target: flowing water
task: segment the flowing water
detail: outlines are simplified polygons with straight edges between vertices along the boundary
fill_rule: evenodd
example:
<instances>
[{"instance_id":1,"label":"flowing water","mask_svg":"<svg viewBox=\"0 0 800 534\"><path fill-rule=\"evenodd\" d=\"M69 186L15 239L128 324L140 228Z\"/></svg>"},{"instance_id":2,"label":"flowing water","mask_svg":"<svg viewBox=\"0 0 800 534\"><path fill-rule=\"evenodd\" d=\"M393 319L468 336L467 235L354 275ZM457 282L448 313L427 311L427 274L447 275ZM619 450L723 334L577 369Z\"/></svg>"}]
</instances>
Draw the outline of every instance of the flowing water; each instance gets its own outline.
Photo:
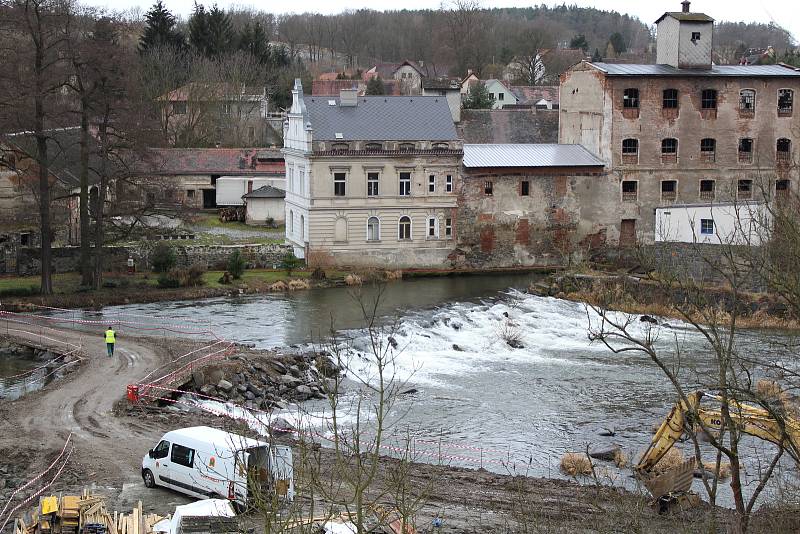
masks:
<instances>
[{"instance_id":1,"label":"flowing water","mask_svg":"<svg viewBox=\"0 0 800 534\"><path fill-rule=\"evenodd\" d=\"M560 477L558 463L565 452L618 443L635 459L650 440L655 425L661 422L673 403L674 394L664 375L647 357L635 352L614 353L600 343L590 343L587 330L598 318L581 303L534 296L516 290L527 286L534 277L520 276L478 276L405 281L387 285L377 312L383 326L394 325L396 377L409 383L403 389L415 390L401 397L393 410L395 444L408 434L417 438L413 447L416 459L539 476ZM262 348L296 346L303 348L325 337L333 325L351 339L355 373L368 378L374 370L363 356L370 351L361 310L350 289L339 288L275 295L111 307L103 311L110 318L117 314L139 314L164 318L165 323L187 320L206 321L228 338ZM712 371L710 354L700 334L674 320L660 330L657 348L680 364L688 389L704 387L700 377ZM605 465L614 483L631 487L630 470L618 470ZM763 350L763 341L754 333L743 341L746 350ZM316 414L324 412L322 401L311 401L304 408ZM364 287L362 301L369 303L376 297L375 289ZM637 322L631 328L644 333L645 324ZM520 343L517 349L506 343L511 336ZM722 495L722 503L730 503L730 495ZM759 452L761 444L747 442ZM615 436L600 436L610 430Z\"/></svg>"},{"instance_id":2,"label":"flowing water","mask_svg":"<svg viewBox=\"0 0 800 534\"><path fill-rule=\"evenodd\" d=\"M27 347L5 347L0 347L0 399L14 400L26 394L39 390L60 374L54 370L61 364L55 361L52 365L46 365L55 355L47 353L37 356L32 349L27 351Z\"/></svg>"}]
</instances>

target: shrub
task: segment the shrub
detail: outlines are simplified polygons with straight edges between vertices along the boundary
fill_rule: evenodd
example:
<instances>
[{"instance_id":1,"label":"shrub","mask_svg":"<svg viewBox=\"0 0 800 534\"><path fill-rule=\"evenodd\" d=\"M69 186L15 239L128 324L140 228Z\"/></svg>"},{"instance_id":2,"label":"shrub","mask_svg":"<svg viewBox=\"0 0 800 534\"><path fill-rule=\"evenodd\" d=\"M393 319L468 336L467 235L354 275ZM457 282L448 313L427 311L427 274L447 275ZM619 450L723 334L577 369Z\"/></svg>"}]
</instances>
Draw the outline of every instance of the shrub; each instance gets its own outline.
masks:
<instances>
[{"instance_id":1,"label":"shrub","mask_svg":"<svg viewBox=\"0 0 800 534\"><path fill-rule=\"evenodd\" d=\"M240 279L245 269L245 261L242 255L240 250L236 250L228 257L227 267L227 271L231 274L234 279Z\"/></svg>"},{"instance_id":2,"label":"shrub","mask_svg":"<svg viewBox=\"0 0 800 534\"><path fill-rule=\"evenodd\" d=\"M176 263L176 258L174 250L166 244L160 243L153 250L151 254L151 262L153 271L161 273L166 273L174 268Z\"/></svg>"},{"instance_id":3,"label":"shrub","mask_svg":"<svg viewBox=\"0 0 800 534\"><path fill-rule=\"evenodd\" d=\"M21 297L37 295L40 293L40 287L36 285L29 285L31 286L13 287L0 290L0 297Z\"/></svg>"},{"instance_id":4,"label":"shrub","mask_svg":"<svg viewBox=\"0 0 800 534\"><path fill-rule=\"evenodd\" d=\"M205 281L203 275L206 271L205 266L198 264L192 264L185 272L185 286L190 287L196 287L204 285Z\"/></svg>"},{"instance_id":5,"label":"shrub","mask_svg":"<svg viewBox=\"0 0 800 534\"><path fill-rule=\"evenodd\" d=\"M199 264L195 264L186 269L174 269L166 273L161 274L158 279L159 287L166 288L191 287L196 287L204 285L205 281L202 277L206 270L204 266Z\"/></svg>"},{"instance_id":6,"label":"shrub","mask_svg":"<svg viewBox=\"0 0 800 534\"><path fill-rule=\"evenodd\" d=\"M171 271L167 273L162 273L157 279L159 287L164 288L176 288L180 287L180 281L177 277L176 271Z\"/></svg>"},{"instance_id":7,"label":"shrub","mask_svg":"<svg viewBox=\"0 0 800 534\"><path fill-rule=\"evenodd\" d=\"M561 470L567 474L574 476L579 475L590 475L592 472L592 466L591 461L585 453L566 453L562 458L560 464Z\"/></svg>"},{"instance_id":8,"label":"shrub","mask_svg":"<svg viewBox=\"0 0 800 534\"><path fill-rule=\"evenodd\" d=\"M287 276L291 276L291 273L301 265L302 265L302 260L296 258L292 252L288 252L283 258L281 264L283 269L287 271Z\"/></svg>"}]
</instances>

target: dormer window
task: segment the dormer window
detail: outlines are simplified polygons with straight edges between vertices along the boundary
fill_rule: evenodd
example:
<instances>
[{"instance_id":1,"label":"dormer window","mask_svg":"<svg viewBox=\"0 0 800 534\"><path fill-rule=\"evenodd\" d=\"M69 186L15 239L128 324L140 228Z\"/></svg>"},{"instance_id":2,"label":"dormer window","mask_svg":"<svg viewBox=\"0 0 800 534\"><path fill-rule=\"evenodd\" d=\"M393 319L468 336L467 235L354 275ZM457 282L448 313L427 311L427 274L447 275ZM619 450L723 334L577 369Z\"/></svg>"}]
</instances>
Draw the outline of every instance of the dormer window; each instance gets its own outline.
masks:
<instances>
[{"instance_id":1,"label":"dormer window","mask_svg":"<svg viewBox=\"0 0 800 534\"><path fill-rule=\"evenodd\" d=\"M449 147L448 143L438 142L432 144L433 149L444 150L448 149Z\"/></svg>"},{"instance_id":2,"label":"dormer window","mask_svg":"<svg viewBox=\"0 0 800 534\"><path fill-rule=\"evenodd\" d=\"M415 147L414 143L400 143L398 147L400 151L412 151L416 148Z\"/></svg>"},{"instance_id":3,"label":"dormer window","mask_svg":"<svg viewBox=\"0 0 800 534\"><path fill-rule=\"evenodd\" d=\"M338 142L340 143L333 143L331 147L331 150L336 151L346 151L350 148L348 143L344 143Z\"/></svg>"},{"instance_id":4,"label":"dormer window","mask_svg":"<svg viewBox=\"0 0 800 534\"><path fill-rule=\"evenodd\" d=\"M382 150L382 144L380 143L366 143L365 148L365 150L370 151L378 151Z\"/></svg>"}]
</instances>

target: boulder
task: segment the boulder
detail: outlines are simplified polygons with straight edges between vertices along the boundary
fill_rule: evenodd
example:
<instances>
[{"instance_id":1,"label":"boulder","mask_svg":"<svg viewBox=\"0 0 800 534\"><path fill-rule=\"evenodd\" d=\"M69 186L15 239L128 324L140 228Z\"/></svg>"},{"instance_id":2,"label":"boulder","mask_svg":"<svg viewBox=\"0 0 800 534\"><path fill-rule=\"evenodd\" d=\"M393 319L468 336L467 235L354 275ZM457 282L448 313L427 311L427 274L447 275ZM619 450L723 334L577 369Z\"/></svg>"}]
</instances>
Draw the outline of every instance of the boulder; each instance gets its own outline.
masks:
<instances>
[{"instance_id":1,"label":"boulder","mask_svg":"<svg viewBox=\"0 0 800 534\"><path fill-rule=\"evenodd\" d=\"M216 387L212 384L204 384L200 389L200 393L207 396L214 396L216 393Z\"/></svg>"},{"instance_id":2,"label":"boulder","mask_svg":"<svg viewBox=\"0 0 800 534\"><path fill-rule=\"evenodd\" d=\"M280 376L279 378L279 382L284 385L292 387L297 385L302 382L297 377L287 374Z\"/></svg>"},{"instance_id":3,"label":"boulder","mask_svg":"<svg viewBox=\"0 0 800 534\"><path fill-rule=\"evenodd\" d=\"M507 344L511 347L516 349L520 349L524 348L524 345L519 340L515 339L508 339Z\"/></svg>"},{"instance_id":4,"label":"boulder","mask_svg":"<svg viewBox=\"0 0 800 534\"><path fill-rule=\"evenodd\" d=\"M301 385L294 389L295 395L298 399L303 400L307 399L313 396L313 392L310 387L305 385Z\"/></svg>"},{"instance_id":5,"label":"boulder","mask_svg":"<svg viewBox=\"0 0 800 534\"><path fill-rule=\"evenodd\" d=\"M249 390L245 392L244 397L249 401L251 401L255 399L255 395L250 391Z\"/></svg>"},{"instance_id":6,"label":"boulder","mask_svg":"<svg viewBox=\"0 0 800 534\"><path fill-rule=\"evenodd\" d=\"M193 371L192 375L193 383L196 388L200 388L205 385L205 376L202 369L198 369Z\"/></svg>"},{"instance_id":7,"label":"boulder","mask_svg":"<svg viewBox=\"0 0 800 534\"><path fill-rule=\"evenodd\" d=\"M217 388L224 392L229 393L233 388L233 384L230 382L224 379L220 379L218 383L217 384Z\"/></svg>"},{"instance_id":8,"label":"boulder","mask_svg":"<svg viewBox=\"0 0 800 534\"><path fill-rule=\"evenodd\" d=\"M616 455L620 454L620 446L616 445L612 445L608 447L602 447L590 449L589 456L594 459L605 461L614 461Z\"/></svg>"},{"instance_id":9,"label":"boulder","mask_svg":"<svg viewBox=\"0 0 800 534\"><path fill-rule=\"evenodd\" d=\"M301 371L299 367L296 365L292 365L288 368L289 374L298 377L301 375Z\"/></svg>"}]
</instances>

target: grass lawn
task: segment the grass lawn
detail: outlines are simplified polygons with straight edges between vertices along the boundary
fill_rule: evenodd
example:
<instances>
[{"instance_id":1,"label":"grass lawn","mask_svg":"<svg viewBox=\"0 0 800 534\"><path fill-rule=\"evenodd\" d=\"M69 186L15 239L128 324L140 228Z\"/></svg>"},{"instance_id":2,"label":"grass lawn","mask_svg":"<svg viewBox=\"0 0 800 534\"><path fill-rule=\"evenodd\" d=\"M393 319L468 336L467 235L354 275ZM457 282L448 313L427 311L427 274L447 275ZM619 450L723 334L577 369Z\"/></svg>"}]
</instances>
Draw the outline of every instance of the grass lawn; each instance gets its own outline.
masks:
<instances>
[{"instance_id":1,"label":"grass lawn","mask_svg":"<svg viewBox=\"0 0 800 534\"><path fill-rule=\"evenodd\" d=\"M254 269L256 270L246 270L243 274L241 279L237 280L231 285L223 285L218 282L224 271L209 271L203 274L203 278L205 282L205 287L215 288L220 287L235 287L242 284L252 283L257 282L267 284L271 284L277 281L282 280L302 278L306 278L310 277L311 271L293 271L291 277L287 276L287 272L282 270L271 271L273 270Z\"/></svg>"},{"instance_id":2,"label":"grass lawn","mask_svg":"<svg viewBox=\"0 0 800 534\"><path fill-rule=\"evenodd\" d=\"M228 222L222 222L217 214L210 214L204 213L199 215L191 224L196 227L215 228L220 228L253 232L261 230L272 232L278 232L283 233L286 228L282 225L273 228L268 228L261 226L254 226L248 225L243 222L234 221Z\"/></svg>"}]
</instances>

